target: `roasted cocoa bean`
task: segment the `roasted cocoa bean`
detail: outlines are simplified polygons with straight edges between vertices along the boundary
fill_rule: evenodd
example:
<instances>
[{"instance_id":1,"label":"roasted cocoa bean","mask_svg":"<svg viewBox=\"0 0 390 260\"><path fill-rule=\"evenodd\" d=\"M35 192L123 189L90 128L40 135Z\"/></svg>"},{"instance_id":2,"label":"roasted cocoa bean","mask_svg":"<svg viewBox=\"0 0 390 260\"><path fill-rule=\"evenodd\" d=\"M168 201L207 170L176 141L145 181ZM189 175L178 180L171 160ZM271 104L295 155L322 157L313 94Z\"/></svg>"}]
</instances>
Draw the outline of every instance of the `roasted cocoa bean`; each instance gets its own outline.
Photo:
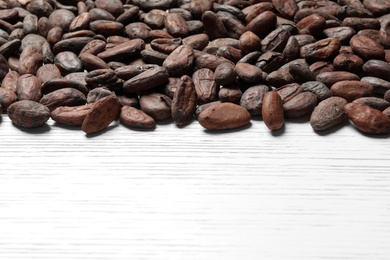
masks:
<instances>
[{"instance_id":1,"label":"roasted cocoa bean","mask_svg":"<svg viewBox=\"0 0 390 260\"><path fill-rule=\"evenodd\" d=\"M208 103L214 101L218 98L218 92L219 88L215 80L215 77L214 72L209 69L205 68L204 69L200 69L194 72L192 76L192 80L194 84L195 89L197 98L197 102L200 104Z\"/></svg>"},{"instance_id":2,"label":"roasted cocoa bean","mask_svg":"<svg viewBox=\"0 0 390 260\"><path fill-rule=\"evenodd\" d=\"M0 88L0 105L2 108L2 112L5 112L10 105L18 100L17 96L14 91L4 88Z\"/></svg>"},{"instance_id":3,"label":"roasted cocoa bean","mask_svg":"<svg viewBox=\"0 0 390 260\"><path fill-rule=\"evenodd\" d=\"M265 85L258 85L250 87L246 90L245 90L240 99L240 105L248 110L251 115L261 115L262 111L263 99L269 89L269 87Z\"/></svg>"},{"instance_id":4,"label":"roasted cocoa bean","mask_svg":"<svg viewBox=\"0 0 390 260\"><path fill-rule=\"evenodd\" d=\"M245 63L240 63L236 64L235 69L237 75L239 79L246 83L253 84L257 84L261 82L263 77L263 73L261 69L253 65Z\"/></svg>"},{"instance_id":5,"label":"roasted cocoa bean","mask_svg":"<svg viewBox=\"0 0 390 260\"><path fill-rule=\"evenodd\" d=\"M41 86L41 90L42 94L47 94L54 91L65 88L72 88L76 89L86 95L88 94L89 90L86 86L86 85L76 80L74 80L63 78L53 78L53 79L43 82Z\"/></svg>"},{"instance_id":6,"label":"roasted cocoa bean","mask_svg":"<svg viewBox=\"0 0 390 260\"><path fill-rule=\"evenodd\" d=\"M49 108L50 112L51 111L60 106L73 106L84 105L86 102L86 98L84 94L76 89L72 88L62 88L49 93L41 98L39 102Z\"/></svg>"},{"instance_id":7,"label":"roasted cocoa bean","mask_svg":"<svg viewBox=\"0 0 390 260\"><path fill-rule=\"evenodd\" d=\"M178 77L183 75L187 73L192 69L194 64L195 58L194 52L191 46L187 45L182 45L174 50L165 60L162 65L167 71L170 76L173 76Z\"/></svg>"},{"instance_id":8,"label":"roasted cocoa bean","mask_svg":"<svg viewBox=\"0 0 390 260\"><path fill-rule=\"evenodd\" d=\"M121 108L121 104L117 98L113 96L107 96L93 103L93 105L88 112L82 124L81 129L87 134L94 134L99 132L103 130L119 117L120 112Z\"/></svg>"},{"instance_id":9,"label":"roasted cocoa bean","mask_svg":"<svg viewBox=\"0 0 390 260\"><path fill-rule=\"evenodd\" d=\"M354 103L348 103L345 107L345 111L348 117L352 122L356 128L365 133L371 134L386 135L390 133L390 118L388 117L380 111L369 106L364 104Z\"/></svg>"},{"instance_id":10,"label":"roasted cocoa bean","mask_svg":"<svg viewBox=\"0 0 390 260\"><path fill-rule=\"evenodd\" d=\"M309 81L304 83L300 86L303 88L303 91L307 91L311 92L316 95L316 96L319 102L320 101L330 98L332 96L332 92L330 90L324 83L317 81Z\"/></svg>"},{"instance_id":11,"label":"roasted cocoa bean","mask_svg":"<svg viewBox=\"0 0 390 260\"><path fill-rule=\"evenodd\" d=\"M228 63L227 62L220 64L215 70L215 76L214 74L215 82L218 84L224 86L231 85L235 82L237 74L236 75L235 67L232 63Z\"/></svg>"},{"instance_id":12,"label":"roasted cocoa bean","mask_svg":"<svg viewBox=\"0 0 390 260\"><path fill-rule=\"evenodd\" d=\"M95 104L92 103L79 106L63 106L57 107L57 108L50 112L50 116L56 123L73 126L81 126L86 116L91 108L91 107Z\"/></svg>"},{"instance_id":13,"label":"roasted cocoa bean","mask_svg":"<svg viewBox=\"0 0 390 260\"><path fill-rule=\"evenodd\" d=\"M287 102L302 92L303 92L303 90L302 86L296 83L290 83L292 84L288 84L276 89L276 90L282 99L283 103L285 103Z\"/></svg>"},{"instance_id":14,"label":"roasted cocoa bean","mask_svg":"<svg viewBox=\"0 0 390 260\"><path fill-rule=\"evenodd\" d=\"M242 95L242 92L238 85L231 85L229 86L224 86L219 90L218 95L218 99L223 102L239 103Z\"/></svg>"},{"instance_id":15,"label":"roasted cocoa bean","mask_svg":"<svg viewBox=\"0 0 390 260\"><path fill-rule=\"evenodd\" d=\"M363 70L367 76L377 77L383 79L387 81L390 81L390 64L384 61L372 59L363 64Z\"/></svg>"},{"instance_id":16,"label":"roasted cocoa bean","mask_svg":"<svg viewBox=\"0 0 390 260\"><path fill-rule=\"evenodd\" d=\"M363 97L372 96L374 88L373 87L370 83L360 81L348 80L344 80L342 81L336 82L336 83L332 85L330 89L333 95L335 96L339 96L344 98L349 102L351 102L356 99Z\"/></svg>"},{"instance_id":17,"label":"roasted cocoa bean","mask_svg":"<svg viewBox=\"0 0 390 260\"><path fill-rule=\"evenodd\" d=\"M39 79L35 76L31 74L25 74L21 76L17 79L16 86L16 92L19 100L28 100L37 101L37 102L41 99L42 95L41 88L41 83Z\"/></svg>"},{"instance_id":18,"label":"roasted cocoa bean","mask_svg":"<svg viewBox=\"0 0 390 260\"><path fill-rule=\"evenodd\" d=\"M264 96L262 103L262 112L261 112L263 120L265 124L270 130L274 131L278 130L282 128L284 124L284 115L283 102L278 92L274 91L267 92Z\"/></svg>"},{"instance_id":19,"label":"roasted cocoa bean","mask_svg":"<svg viewBox=\"0 0 390 260\"><path fill-rule=\"evenodd\" d=\"M288 118L299 118L307 115L311 113L316 106L317 104L317 99L316 95L310 92L302 92L295 96L291 99L283 104L283 108L285 117Z\"/></svg>"},{"instance_id":20,"label":"roasted cocoa bean","mask_svg":"<svg viewBox=\"0 0 390 260\"><path fill-rule=\"evenodd\" d=\"M124 124L128 126L133 127L145 129L152 129L156 127L156 123L154 119L141 110L138 109L134 107L128 106L124 106L121 108L120 117L120 121Z\"/></svg>"},{"instance_id":21,"label":"roasted cocoa bean","mask_svg":"<svg viewBox=\"0 0 390 260\"><path fill-rule=\"evenodd\" d=\"M50 116L50 110L45 106L35 101L29 100L23 100L12 103L8 108L7 111L8 116L15 125L25 128L33 128L41 126L49 120Z\"/></svg>"},{"instance_id":22,"label":"roasted cocoa bean","mask_svg":"<svg viewBox=\"0 0 390 260\"><path fill-rule=\"evenodd\" d=\"M344 108L347 102L344 98L338 97L331 97L322 101L316 106L311 115L310 119L310 123L312 127L315 131L321 131L326 130L341 123L346 117Z\"/></svg>"},{"instance_id":23,"label":"roasted cocoa bean","mask_svg":"<svg viewBox=\"0 0 390 260\"><path fill-rule=\"evenodd\" d=\"M163 121L171 118L171 111L172 99L165 95L160 93L149 93L141 95L140 101L139 101L142 112L143 111L157 121Z\"/></svg>"},{"instance_id":24,"label":"roasted cocoa bean","mask_svg":"<svg viewBox=\"0 0 390 260\"><path fill-rule=\"evenodd\" d=\"M332 85L340 81L352 80L356 81L360 80L359 76L350 72L342 71L332 71L328 72L323 72L317 75L316 80L317 81L319 81L323 83L330 88Z\"/></svg>"},{"instance_id":25,"label":"roasted cocoa bean","mask_svg":"<svg viewBox=\"0 0 390 260\"><path fill-rule=\"evenodd\" d=\"M125 82L124 82L123 86L123 90L127 93L131 93L144 91L155 88L162 85L168 81L168 77L169 77L168 73L166 69L162 67L156 67L145 71L133 77Z\"/></svg>"},{"instance_id":26,"label":"roasted cocoa bean","mask_svg":"<svg viewBox=\"0 0 390 260\"><path fill-rule=\"evenodd\" d=\"M233 103L227 102L216 104L207 108L198 115L198 121L202 126L208 130L222 130L239 128L249 124L251 117L250 113L243 107Z\"/></svg>"},{"instance_id":27,"label":"roasted cocoa bean","mask_svg":"<svg viewBox=\"0 0 390 260\"><path fill-rule=\"evenodd\" d=\"M349 42L353 52L364 60L377 59L383 59L385 55L384 48L381 44L379 44L373 40L363 35L356 35L351 38L350 42Z\"/></svg>"},{"instance_id":28,"label":"roasted cocoa bean","mask_svg":"<svg viewBox=\"0 0 390 260\"><path fill-rule=\"evenodd\" d=\"M194 83L190 77L185 75L180 78L180 82L178 83L177 88L173 96L171 108L172 118L176 125L180 127L186 125L192 118L196 108L197 100L197 96Z\"/></svg>"}]
</instances>

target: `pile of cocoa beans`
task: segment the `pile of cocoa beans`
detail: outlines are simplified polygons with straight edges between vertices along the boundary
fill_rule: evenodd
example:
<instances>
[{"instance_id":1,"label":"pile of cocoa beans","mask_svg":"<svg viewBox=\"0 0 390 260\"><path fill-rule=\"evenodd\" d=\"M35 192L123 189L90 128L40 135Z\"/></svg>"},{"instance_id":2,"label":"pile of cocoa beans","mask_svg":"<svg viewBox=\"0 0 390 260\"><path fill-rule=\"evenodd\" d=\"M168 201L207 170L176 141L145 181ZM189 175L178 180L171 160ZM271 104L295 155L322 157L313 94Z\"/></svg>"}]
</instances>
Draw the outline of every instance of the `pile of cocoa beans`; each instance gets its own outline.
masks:
<instances>
[{"instance_id":1,"label":"pile of cocoa beans","mask_svg":"<svg viewBox=\"0 0 390 260\"><path fill-rule=\"evenodd\" d=\"M196 120L207 130L217 130L241 128L258 116L272 132L283 128L285 119L306 118L315 131L324 131L349 120L362 133L390 135L390 0L319 0L315 1L287 0L31 0L0 0L0 109L17 126L27 128L43 126L50 118L58 124L80 127L87 134L98 133L117 120L130 127L153 129L160 122L171 121L181 128Z\"/></svg>"}]
</instances>

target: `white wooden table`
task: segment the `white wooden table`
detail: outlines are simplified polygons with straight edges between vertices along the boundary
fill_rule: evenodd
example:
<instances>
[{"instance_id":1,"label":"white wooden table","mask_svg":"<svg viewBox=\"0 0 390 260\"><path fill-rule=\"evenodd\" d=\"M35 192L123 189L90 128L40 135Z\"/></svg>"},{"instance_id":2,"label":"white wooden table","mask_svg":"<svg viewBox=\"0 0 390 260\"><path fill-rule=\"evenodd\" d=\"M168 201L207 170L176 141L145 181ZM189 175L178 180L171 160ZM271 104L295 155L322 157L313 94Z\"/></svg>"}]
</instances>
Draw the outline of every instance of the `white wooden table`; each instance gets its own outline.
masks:
<instances>
[{"instance_id":1,"label":"white wooden table","mask_svg":"<svg viewBox=\"0 0 390 260\"><path fill-rule=\"evenodd\" d=\"M50 120L46 126L29 132L13 126L5 114L0 125L0 260L63 260L142 260L317 260L383 260L390 260L390 138L365 136L348 125L322 135L315 134L307 122L286 122L285 131L272 136L261 120L253 120L251 126L245 129L220 133L207 133L195 122L180 130L173 124L158 125L154 131L136 131L121 125L113 125L109 131L89 138L80 130L60 127Z\"/></svg>"}]
</instances>

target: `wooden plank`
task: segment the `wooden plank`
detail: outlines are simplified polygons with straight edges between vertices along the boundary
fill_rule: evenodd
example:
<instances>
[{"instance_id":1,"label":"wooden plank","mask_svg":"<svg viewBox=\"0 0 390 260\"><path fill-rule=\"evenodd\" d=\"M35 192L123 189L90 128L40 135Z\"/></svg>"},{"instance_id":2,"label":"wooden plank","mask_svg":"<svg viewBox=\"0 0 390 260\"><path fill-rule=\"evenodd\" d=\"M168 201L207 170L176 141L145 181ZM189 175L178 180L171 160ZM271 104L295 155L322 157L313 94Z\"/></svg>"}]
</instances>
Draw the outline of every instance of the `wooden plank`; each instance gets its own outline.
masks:
<instances>
[{"instance_id":1,"label":"wooden plank","mask_svg":"<svg viewBox=\"0 0 390 260\"><path fill-rule=\"evenodd\" d=\"M0 159L0 259L12 260L51 259L106 259L114 260L127 259L230 260L287 259L291 260L336 259L387 259L390 255L390 143L388 138L365 136L349 125L321 135L314 133L307 122L287 122L283 132L271 134L260 120L253 120L251 126L241 130L210 133L204 130L195 122L180 130L172 124L158 125L154 131L138 131L119 125L112 126L109 131L89 138L77 128L63 128L49 121L46 127L29 131L15 127L4 114L0 126L1 153Z\"/></svg>"}]
</instances>

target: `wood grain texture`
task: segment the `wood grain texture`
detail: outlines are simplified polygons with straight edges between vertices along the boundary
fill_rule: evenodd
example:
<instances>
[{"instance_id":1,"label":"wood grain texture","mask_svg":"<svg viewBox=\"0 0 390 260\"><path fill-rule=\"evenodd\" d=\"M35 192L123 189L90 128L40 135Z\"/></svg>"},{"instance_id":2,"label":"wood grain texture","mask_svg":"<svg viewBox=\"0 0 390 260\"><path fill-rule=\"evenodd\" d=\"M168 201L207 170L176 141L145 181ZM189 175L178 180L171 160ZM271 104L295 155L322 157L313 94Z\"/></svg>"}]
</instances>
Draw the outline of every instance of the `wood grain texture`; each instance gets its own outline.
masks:
<instances>
[{"instance_id":1,"label":"wood grain texture","mask_svg":"<svg viewBox=\"0 0 390 260\"><path fill-rule=\"evenodd\" d=\"M154 131L137 131L121 125L111 125L109 131L89 138L77 128L63 128L50 121L45 127L29 131L14 127L4 114L0 126L1 153L0 159L0 260L58 260L85 260L150 260L286 260L345 260L388 260L390 256L390 143L388 138L365 136L349 125L321 135L315 134L307 122L288 121L284 130L272 135L261 120L253 120L251 126L241 130L209 133L194 122L180 130L173 124L158 125Z\"/></svg>"}]
</instances>

